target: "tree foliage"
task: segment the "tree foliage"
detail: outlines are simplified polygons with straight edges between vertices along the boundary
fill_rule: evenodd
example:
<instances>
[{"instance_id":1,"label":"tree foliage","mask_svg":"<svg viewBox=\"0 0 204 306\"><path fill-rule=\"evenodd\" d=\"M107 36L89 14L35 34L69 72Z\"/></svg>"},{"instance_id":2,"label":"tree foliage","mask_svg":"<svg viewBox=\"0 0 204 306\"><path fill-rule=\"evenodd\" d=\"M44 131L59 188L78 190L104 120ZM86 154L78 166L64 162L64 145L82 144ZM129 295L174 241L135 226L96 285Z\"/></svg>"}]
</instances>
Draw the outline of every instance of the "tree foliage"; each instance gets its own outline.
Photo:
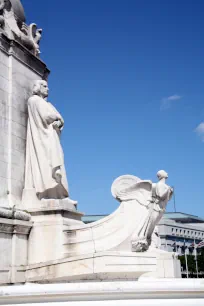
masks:
<instances>
[{"instance_id":1,"label":"tree foliage","mask_svg":"<svg viewBox=\"0 0 204 306\"><path fill-rule=\"evenodd\" d=\"M189 276L190 277L195 277L196 271L196 265L195 256L193 255L187 255L188 268ZM203 273L203 276L199 276L202 277L204 277L204 248L203 248L200 250L200 254L198 255L197 256L198 272L201 273L199 272ZM183 271L186 271L186 264L185 255L181 255L183 256L179 256L180 262L181 262L181 266Z\"/></svg>"}]
</instances>

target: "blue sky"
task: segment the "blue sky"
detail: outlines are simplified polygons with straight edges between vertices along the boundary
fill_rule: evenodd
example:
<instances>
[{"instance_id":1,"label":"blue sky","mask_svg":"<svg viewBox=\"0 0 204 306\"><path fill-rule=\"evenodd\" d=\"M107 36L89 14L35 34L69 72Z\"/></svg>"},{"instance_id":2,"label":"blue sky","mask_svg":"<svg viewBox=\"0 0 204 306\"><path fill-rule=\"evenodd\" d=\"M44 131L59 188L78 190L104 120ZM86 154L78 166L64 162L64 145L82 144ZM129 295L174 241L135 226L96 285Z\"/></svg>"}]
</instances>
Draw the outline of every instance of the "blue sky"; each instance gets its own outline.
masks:
<instances>
[{"instance_id":1,"label":"blue sky","mask_svg":"<svg viewBox=\"0 0 204 306\"><path fill-rule=\"evenodd\" d=\"M79 201L79 210L89 214L111 213L119 205L110 194L111 184L116 177L125 174L133 174L143 179L156 180L157 170L164 169L169 173L169 184L175 186L176 206L178 211L204 216L204 137L204 71L204 1L200 0L143 1L133 0L66 0L62 1L52 0L23 1L28 23L35 22L44 29L41 44L41 57L52 71L49 80L50 93L49 99L62 114L65 120L65 126L62 137L68 179L71 197ZM173 211L173 202L170 201L167 211Z\"/></svg>"}]
</instances>

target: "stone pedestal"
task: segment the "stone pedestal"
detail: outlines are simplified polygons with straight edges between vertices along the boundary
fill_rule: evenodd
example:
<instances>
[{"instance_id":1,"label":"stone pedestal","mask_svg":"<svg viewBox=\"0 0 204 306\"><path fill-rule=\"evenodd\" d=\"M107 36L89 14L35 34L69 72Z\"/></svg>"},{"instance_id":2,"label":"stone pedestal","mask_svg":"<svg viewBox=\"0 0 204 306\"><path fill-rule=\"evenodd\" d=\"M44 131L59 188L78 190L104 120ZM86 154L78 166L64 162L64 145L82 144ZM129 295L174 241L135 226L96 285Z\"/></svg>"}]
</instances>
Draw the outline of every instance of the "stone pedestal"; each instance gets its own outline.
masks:
<instances>
[{"instance_id":1,"label":"stone pedestal","mask_svg":"<svg viewBox=\"0 0 204 306\"><path fill-rule=\"evenodd\" d=\"M73 225L77 226L84 225L80 218L84 215L76 210L76 208L71 205L68 200L64 199L65 200L45 200L41 201L39 206L35 208L29 209L29 213L31 214L34 224L30 234L29 239L28 264L34 264L42 262L46 262L52 260L56 260L66 257L65 242L68 228Z\"/></svg>"},{"instance_id":2,"label":"stone pedestal","mask_svg":"<svg viewBox=\"0 0 204 306\"><path fill-rule=\"evenodd\" d=\"M27 126L27 102L31 94L34 80L47 79L49 71L44 63L24 46L21 43L9 38L0 30L0 128L0 208L5 208L12 209L14 207L30 212L34 226L32 230L28 241L28 236L32 223L24 224L29 229L23 237L21 234L22 258L23 262L19 261L18 265L26 266L28 261L33 263L59 259L64 257L64 247L63 238L69 225L77 225L81 224L81 218L82 214L77 212L74 204L69 199L61 200L45 200L39 201L36 196L34 190L24 190L24 184ZM22 273L14 273L7 266L13 267L18 258L19 246L13 246L12 241L15 240L16 234L15 230L11 229L12 232L4 238L0 239L0 245L7 250L2 255L6 262L2 259L1 263L2 267L2 271L8 271L1 273L0 282L7 283L15 282L13 279ZM11 221L9 214L4 218L4 223L20 222L22 221ZM10 262L8 254L12 254L13 262ZM27 242L28 244L28 254L27 251ZM13 218L11 210L11 218Z\"/></svg>"},{"instance_id":3,"label":"stone pedestal","mask_svg":"<svg viewBox=\"0 0 204 306\"><path fill-rule=\"evenodd\" d=\"M29 265L26 274L26 281L29 282L48 283L79 281L89 281L87 280L98 281L110 280L119 281L124 280L128 281L133 280L155 278L153 279L164 278L181 278L180 267L180 263L178 259L174 258L171 253L155 251L141 253L125 252L105 252L91 253L86 255L76 256L48 262Z\"/></svg>"},{"instance_id":4,"label":"stone pedestal","mask_svg":"<svg viewBox=\"0 0 204 306\"><path fill-rule=\"evenodd\" d=\"M0 198L0 207L12 207L15 205L21 208L22 193L24 186L24 176L25 158L26 138L27 110L27 101L31 94L32 84L33 80L47 78L49 71L44 63L19 43L13 40L8 39L4 34L0 32L0 116Z\"/></svg>"}]
</instances>

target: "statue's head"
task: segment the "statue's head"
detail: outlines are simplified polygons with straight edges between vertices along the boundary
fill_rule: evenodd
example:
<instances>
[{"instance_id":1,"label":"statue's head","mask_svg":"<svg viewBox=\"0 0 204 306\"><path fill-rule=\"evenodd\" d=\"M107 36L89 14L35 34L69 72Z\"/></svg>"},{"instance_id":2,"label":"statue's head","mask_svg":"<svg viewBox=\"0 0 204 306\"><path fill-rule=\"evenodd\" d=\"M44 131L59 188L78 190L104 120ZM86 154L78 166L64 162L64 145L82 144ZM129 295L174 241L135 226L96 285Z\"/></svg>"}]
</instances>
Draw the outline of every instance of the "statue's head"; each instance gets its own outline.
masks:
<instances>
[{"instance_id":1,"label":"statue's head","mask_svg":"<svg viewBox=\"0 0 204 306\"><path fill-rule=\"evenodd\" d=\"M167 171L161 170L157 172L157 176L159 180L163 179L163 178L167 179L168 177L168 173L166 172Z\"/></svg>"},{"instance_id":2,"label":"statue's head","mask_svg":"<svg viewBox=\"0 0 204 306\"><path fill-rule=\"evenodd\" d=\"M32 90L33 95L37 95L43 98L46 98L48 95L49 88L48 87L47 81L43 80L36 80L34 83L33 90L33 92Z\"/></svg>"}]
</instances>

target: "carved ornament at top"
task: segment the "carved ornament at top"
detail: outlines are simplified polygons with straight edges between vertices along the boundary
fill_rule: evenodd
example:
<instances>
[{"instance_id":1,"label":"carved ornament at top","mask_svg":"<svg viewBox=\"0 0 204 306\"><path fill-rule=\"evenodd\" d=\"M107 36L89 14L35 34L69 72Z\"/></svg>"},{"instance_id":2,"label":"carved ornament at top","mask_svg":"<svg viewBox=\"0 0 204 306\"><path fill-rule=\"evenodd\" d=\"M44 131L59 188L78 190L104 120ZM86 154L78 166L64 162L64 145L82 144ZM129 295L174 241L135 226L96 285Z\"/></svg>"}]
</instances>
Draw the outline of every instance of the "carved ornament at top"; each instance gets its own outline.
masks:
<instances>
[{"instance_id":1,"label":"carved ornament at top","mask_svg":"<svg viewBox=\"0 0 204 306\"><path fill-rule=\"evenodd\" d=\"M0 0L0 30L6 34L8 38L17 40L33 53L34 55L39 56L40 52L39 45L41 38L42 33L42 29L38 29L35 23L29 24L31 25L26 25L24 11L20 0Z\"/></svg>"}]
</instances>

